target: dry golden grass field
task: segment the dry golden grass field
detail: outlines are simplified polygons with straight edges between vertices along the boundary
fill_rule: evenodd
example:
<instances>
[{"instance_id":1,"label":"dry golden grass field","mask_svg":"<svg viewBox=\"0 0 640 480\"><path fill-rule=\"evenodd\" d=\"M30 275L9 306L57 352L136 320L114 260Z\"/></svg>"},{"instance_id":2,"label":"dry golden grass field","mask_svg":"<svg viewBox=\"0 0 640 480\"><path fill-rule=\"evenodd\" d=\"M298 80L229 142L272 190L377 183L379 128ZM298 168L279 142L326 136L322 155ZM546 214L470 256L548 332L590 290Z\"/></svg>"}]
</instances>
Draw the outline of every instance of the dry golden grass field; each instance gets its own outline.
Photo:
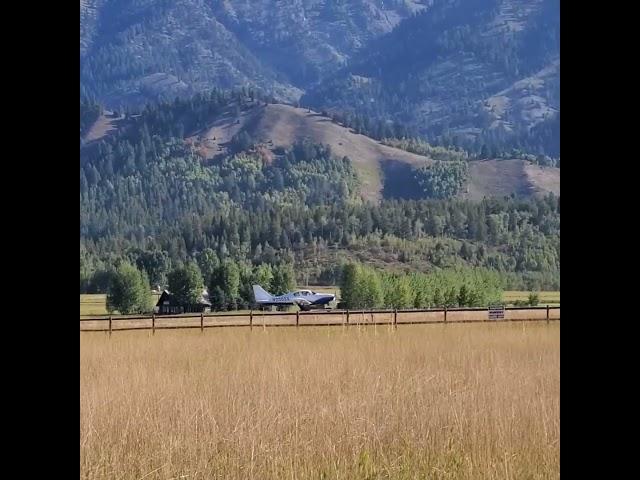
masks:
<instances>
[{"instance_id":1,"label":"dry golden grass field","mask_svg":"<svg viewBox=\"0 0 640 480\"><path fill-rule=\"evenodd\" d=\"M80 466L82 479L529 479L559 479L559 322L504 323L400 326L395 332L388 327L289 329L216 329L204 331L121 332L111 337L103 333L80 334Z\"/></svg>"},{"instance_id":2,"label":"dry golden grass field","mask_svg":"<svg viewBox=\"0 0 640 480\"><path fill-rule=\"evenodd\" d=\"M538 292L540 305L560 305L560 291L542 291ZM505 291L503 295L503 301L507 304L513 304L513 302L518 300L523 301L529 300L528 299L530 292L526 291Z\"/></svg>"}]
</instances>

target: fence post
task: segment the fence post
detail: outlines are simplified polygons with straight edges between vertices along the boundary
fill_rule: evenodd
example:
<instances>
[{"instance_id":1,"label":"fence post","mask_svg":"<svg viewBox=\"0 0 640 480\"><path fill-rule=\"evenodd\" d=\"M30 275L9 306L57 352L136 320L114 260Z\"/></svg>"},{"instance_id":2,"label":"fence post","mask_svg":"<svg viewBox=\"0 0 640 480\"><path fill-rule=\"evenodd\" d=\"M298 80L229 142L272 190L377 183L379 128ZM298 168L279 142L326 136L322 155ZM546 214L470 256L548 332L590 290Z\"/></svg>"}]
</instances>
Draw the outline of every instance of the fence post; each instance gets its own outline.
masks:
<instances>
[{"instance_id":1,"label":"fence post","mask_svg":"<svg viewBox=\"0 0 640 480\"><path fill-rule=\"evenodd\" d=\"M393 324L395 329L397 329L397 309L398 308L394 309L394 315Z\"/></svg>"},{"instance_id":2,"label":"fence post","mask_svg":"<svg viewBox=\"0 0 640 480\"><path fill-rule=\"evenodd\" d=\"M446 324L447 320L447 305L445 305L444 308L444 321Z\"/></svg>"},{"instance_id":3,"label":"fence post","mask_svg":"<svg viewBox=\"0 0 640 480\"><path fill-rule=\"evenodd\" d=\"M201 320L200 325L201 329L201 333L203 333L204 329L204 316L202 311L201 314Z\"/></svg>"},{"instance_id":4,"label":"fence post","mask_svg":"<svg viewBox=\"0 0 640 480\"><path fill-rule=\"evenodd\" d=\"M347 309L346 312L346 324L349 324L349 309Z\"/></svg>"},{"instance_id":5,"label":"fence post","mask_svg":"<svg viewBox=\"0 0 640 480\"><path fill-rule=\"evenodd\" d=\"M299 311L300 310L296 311L296 327L300 326L299 325Z\"/></svg>"},{"instance_id":6,"label":"fence post","mask_svg":"<svg viewBox=\"0 0 640 480\"><path fill-rule=\"evenodd\" d=\"M152 334L155 335L155 313L153 313L152 316Z\"/></svg>"},{"instance_id":7,"label":"fence post","mask_svg":"<svg viewBox=\"0 0 640 480\"><path fill-rule=\"evenodd\" d=\"M109 335L111 338L112 330L112 317L110 314L109 319Z\"/></svg>"},{"instance_id":8,"label":"fence post","mask_svg":"<svg viewBox=\"0 0 640 480\"><path fill-rule=\"evenodd\" d=\"M249 327L250 325L250 330L252 330L253 322L253 312L251 308L250 313L250 322Z\"/></svg>"},{"instance_id":9,"label":"fence post","mask_svg":"<svg viewBox=\"0 0 640 480\"><path fill-rule=\"evenodd\" d=\"M550 320L550 318L549 305L547 303L546 310L546 320L548 324Z\"/></svg>"}]
</instances>

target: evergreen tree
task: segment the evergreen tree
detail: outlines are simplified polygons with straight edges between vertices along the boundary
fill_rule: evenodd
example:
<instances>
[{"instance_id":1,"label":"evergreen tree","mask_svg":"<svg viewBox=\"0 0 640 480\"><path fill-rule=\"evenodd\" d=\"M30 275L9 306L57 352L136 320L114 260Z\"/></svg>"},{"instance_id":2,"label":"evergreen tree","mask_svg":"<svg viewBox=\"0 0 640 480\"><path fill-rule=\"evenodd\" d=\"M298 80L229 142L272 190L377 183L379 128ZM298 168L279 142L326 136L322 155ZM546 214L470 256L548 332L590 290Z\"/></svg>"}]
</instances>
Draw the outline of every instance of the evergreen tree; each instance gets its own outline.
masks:
<instances>
[{"instance_id":1,"label":"evergreen tree","mask_svg":"<svg viewBox=\"0 0 640 480\"><path fill-rule=\"evenodd\" d=\"M205 284L209 285L211 277L215 270L219 265L219 260L214 250L208 247L199 253L197 257L197 261L203 277Z\"/></svg>"},{"instance_id":2,"label":"evergreen tree","mask_svg":"<svg viewBox=\"0 0 640 480\"><path fill-rule=\"evenodd\" d=\"M227 301L231 301L239 296L240 280L240 273L238 265L232 260L228 259L223 262L220 266L216 268L210 279L209 289L214 291L217 286L222 290Z\"/></svg>"}]
</instances>

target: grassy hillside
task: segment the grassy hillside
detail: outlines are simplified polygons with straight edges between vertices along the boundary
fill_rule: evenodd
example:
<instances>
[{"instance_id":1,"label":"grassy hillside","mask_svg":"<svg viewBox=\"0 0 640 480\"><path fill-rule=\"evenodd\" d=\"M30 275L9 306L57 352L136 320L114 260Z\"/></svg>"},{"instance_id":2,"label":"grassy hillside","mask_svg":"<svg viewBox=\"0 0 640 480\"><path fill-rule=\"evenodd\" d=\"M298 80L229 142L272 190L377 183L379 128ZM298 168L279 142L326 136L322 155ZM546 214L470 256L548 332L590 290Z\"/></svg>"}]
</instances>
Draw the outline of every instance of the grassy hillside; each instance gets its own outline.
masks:
<instances>
[{"instance_id":1,"label":"grassy hillside","mask_svg":"<svg viewBox=\"0 0 640 480\"><path fill-rule=\"evenodd\" d=\"M532 164L524 160L513 159L511 160L496 160L474 161L469 163L470 179L468 186L467 196L472 199L480 200L484 197L495 196L501 196L513 194L520 196L542 195L552 192L556 195L560 195L560 169L553 167L544 167Z\"/></svg>"},{"instance_id":2,"label":"grassy hillside","mask_svg":"<svg viewBox=\"0 0 640 480\"><path fill-rule=\"evenodd\" d=\"M332 153L339 157L349 157L361 180L361 194L364 199L378 201L384 196L400 192L405 189L414 169L433 163L431 155L421 155L390 146L346 127L311 109L298 108L283 104L263 104L254 102L234 116L231 109L206 120L200 128L188 134L187 141L200 154L209 161L231 153L233 137L245 132L253 141L262 143L267 150L276 151L306 139L318 144L330 145ZM536 166L524 160L470 161L470 177L468 183L469 198L480 199L484 196L500 196L513 194L527 196L552 192L559 195L560 168Z\"/></svg>"},{"instance_id":3,"label":"grassy hillside","mask_svg":"<svg viewBox=\"0 0 640 480\"><path fill-rule=\"evenodd\" d=\"M254 105L237 118L230 115L226 115L210 120L206 128L189 138L207 158L228 153L228 145L234 135L245 131L253 141L264 143L270 150L276 150L290 146L305 139L309 139L314 143L330 145L332 153L341 158L345 156L349 157L357 171L362 184L361 193L364 199L377 201L381 198L384 185L383 165L387 162L399 163L415 167L431 162L429 158L384 145L379 142L364 135L354 133L351 129L342 126L317 112L282 104Z\"/></svg>"}]
</instances>

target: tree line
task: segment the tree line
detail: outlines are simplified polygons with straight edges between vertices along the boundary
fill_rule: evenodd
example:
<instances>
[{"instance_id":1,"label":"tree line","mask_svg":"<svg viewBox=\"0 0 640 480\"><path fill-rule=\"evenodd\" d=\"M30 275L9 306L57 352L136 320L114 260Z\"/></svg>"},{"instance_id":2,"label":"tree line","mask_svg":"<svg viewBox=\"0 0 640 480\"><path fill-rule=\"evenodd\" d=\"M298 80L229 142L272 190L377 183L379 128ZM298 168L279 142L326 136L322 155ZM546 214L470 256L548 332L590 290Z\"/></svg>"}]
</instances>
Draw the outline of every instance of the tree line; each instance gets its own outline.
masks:
<instances>
[{"instance_id":1,"label":"tree line","mask_svg":"<svg viewBox=\"0 0 640 480\"><path fill-rule=\"evenodd\" d=\"M174 220L140 235L140 230L133 228L126 233L81 237L81 292L104 290L103 270L117 259L124 258L135 264L148 266L153 284L162 284L170 261L176 262L192 260L205 256L215 257L217 262L225 258L256 263L293 262L315 281L323 279L323 272L346 255L368 255L372 260L385 258L391 255L396 266L414 266L418 269L434 267L445 268L457 265L491 268L504 274L513 288L522 289L542 288L555 289L559 288L559 235L560 225L559 198L550 195L544 199L522 200L510 198L473 202L464 200L416 201L385 201L377 206L365 204L341 204L308 206L266 204L260 210L227 207L226 211Z\"/></svg>"},{"instance_id":2,"label":"tree line","mask_svg":"<svg viewBox=\"0 0 640 480\"><path fill-rule=\"evenodd\" d=\"M255 266L262 264L294 264L301 277L310 282L335 282L340 264L360 256L387 263L393 270L423 270L460 266L489 268L500 272L508 285L518 289L559 288L559 245L560 211L559 196L532 199L496 198L476 202L458 199L404 200L384 200L377 206L358 200L359 182L350 159L335 157L329 147L302 141L286 149L271 152L254 148L205 163L177 134L175 123L181 121L185 131L207 118L251 100L251 91L230 92L214 91L209 94L149 107L139 116L128 113L127 127L100 142L95 149L81 150L80 193L81 204L80 259L81 292L106 292L108 284L108 270L123 260L147 272L152 285L166 285L168 272L177 265L197 260L204 255L215 256L219 264L226 259Z\"/></svg>"},{"instance_id":3,"label":"tree line","mask_svg":"<svg viewBox=\"0 0 640 480\"><path fill-rule=\"evenodd\" d=\"M340 283L341 289L341 300L345 308L395 308L400 309L442 307L477 307L501 303L503 290L501 279L497 273L486 269L460 269L428 273L389 273L358 263L348 263L343 269Z\"/></svg>"},{"instance_id":4,"label":"tree line","mask_svg":"<svg viewBox=\"0 0 640 480\"><path fill-rule=\"evenodd\" d=\"M189 261L172 268L162 267L162 273L165 283L159 286L161 290L167 289L176 305L186 307L197 304L206 291L213 311L220 311L246 309L254 306L252 284L258 284L275 295L283 294L295 288L295 276L292 264L268 264L252 265L248 263L239 263L229 259L219 262L213 252L203 252L196 261ZM153 307L149 277L159 274L158 266L140 261L137 266L126 261L121 261L114 268L103 271L102 279L107 296L107 309L111 312L117 311L122 314L143 313L149 312Z\"/></svg>"},{"instance_id":5,"label":"tree line","mask_svg":"<svg viewBox=\"0 0 640 480\"><path fill-rule=\"evenodd\" d=\"M345 308L395 308L400 309L442 307L481 307L501 302L503 290L500 276L495 272L485 269L459 269L429 273L392 273L352 262L343 266L340 278L341 296L341 306ZM246 309L255 307L252 289L252 284L258 284L275 295L283 294L295 289L295 274L291 264L272 265L264 264L253 266L226 260L217 266L202 264L210 273L203 275L203 269L195 262L189 262L173 269L167 274L167 287L176 305L188 306L196 304L202 297L206 287L214 311ZM152 308L148 274L129 263L123 262L114 269L110 276L107 304L108 311L125 314L149 312Z\"/></svg>"}]
</instances>

